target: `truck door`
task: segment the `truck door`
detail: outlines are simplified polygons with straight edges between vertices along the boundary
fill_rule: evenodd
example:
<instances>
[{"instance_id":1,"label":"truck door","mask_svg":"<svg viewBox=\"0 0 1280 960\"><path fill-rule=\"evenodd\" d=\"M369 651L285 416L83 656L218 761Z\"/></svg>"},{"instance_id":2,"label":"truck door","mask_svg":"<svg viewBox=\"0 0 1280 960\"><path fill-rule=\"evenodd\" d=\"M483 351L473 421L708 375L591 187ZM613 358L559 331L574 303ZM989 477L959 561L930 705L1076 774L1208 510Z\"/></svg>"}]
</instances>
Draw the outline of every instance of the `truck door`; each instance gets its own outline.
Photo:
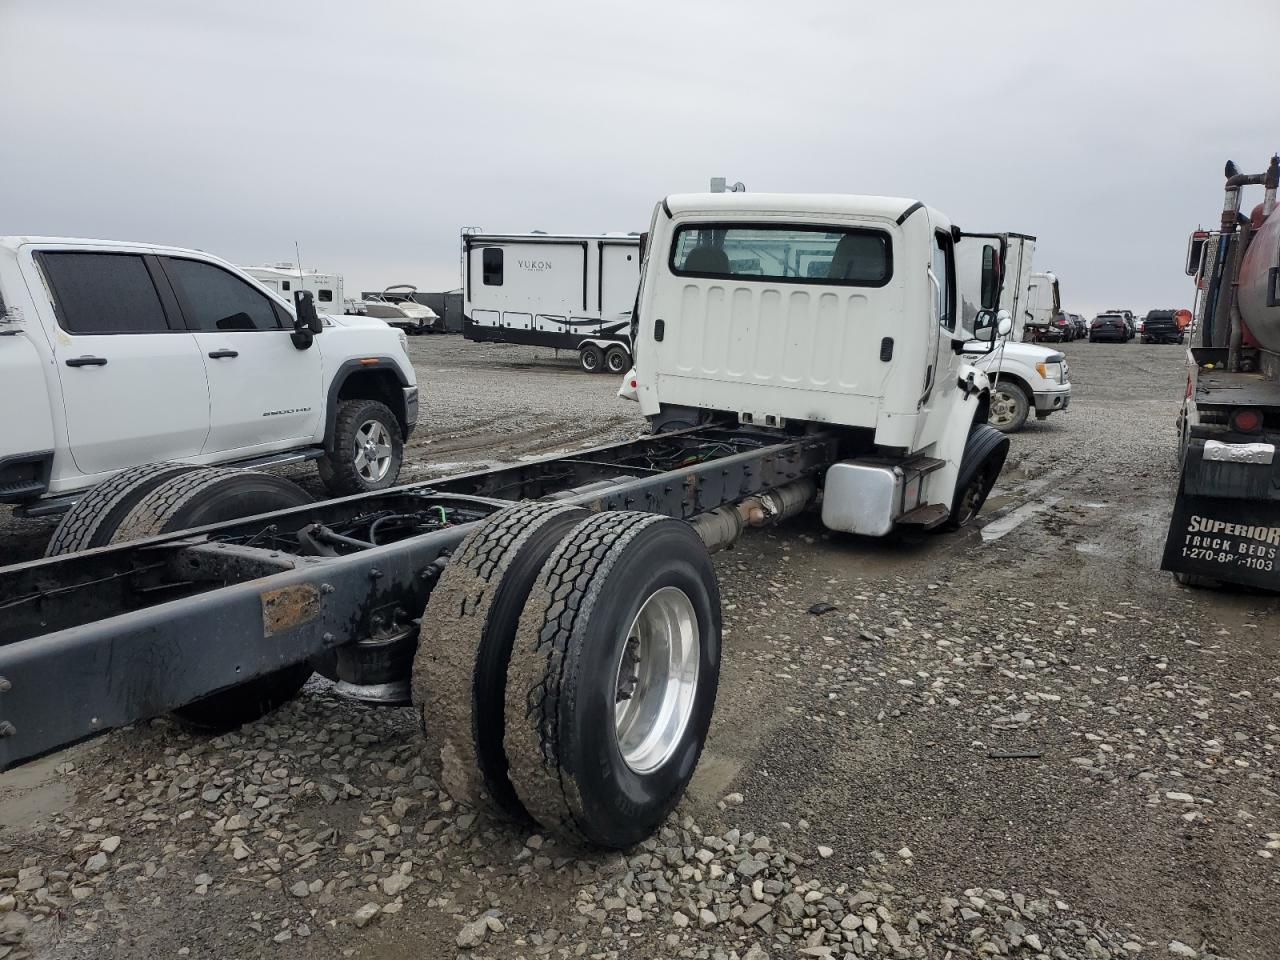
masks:
<instances>
[{"instance_id":1,"label":"truck door","mask_svg":"<svg viewBox=\"0 0 1280 960\"><path fill-rule=\"evenodd\" d=\"M207 261L165 256L161 262L202 356L209 388L210 429L203 450L205 454L268 452L317 436L323 408L321 353L318 341L306 350L293 346L291 316L261 291L227 269Z\"/></svg>"},{"instance_id":2,"label":"truck door","mask_svg":"<svg viewBox=\"0 0 1280 960\"><path fill-rule=\"evenodd\" d=\"M56 322L50 325L71 457L80 473L93 475L153 461L193 457L200 453L209 430L209 392L199 348L170 301L161 296L165 288L156 258L139 254L66 250L37 251L34 261L47 281Z\"/></svg>"},{"instance_id":3,"label":"truck door","mask_svg":"<svg viewBox=\"0 0 1280 960\"><path fill-rule=\"evenodd\" d=\"M959 242L955 246L956 279L960 326L966 331L972 333L978 312L982 309L993 310L999 309L1007 254L1007 242L1000 234L961 233Z\"/></svg>"}]
</instances>

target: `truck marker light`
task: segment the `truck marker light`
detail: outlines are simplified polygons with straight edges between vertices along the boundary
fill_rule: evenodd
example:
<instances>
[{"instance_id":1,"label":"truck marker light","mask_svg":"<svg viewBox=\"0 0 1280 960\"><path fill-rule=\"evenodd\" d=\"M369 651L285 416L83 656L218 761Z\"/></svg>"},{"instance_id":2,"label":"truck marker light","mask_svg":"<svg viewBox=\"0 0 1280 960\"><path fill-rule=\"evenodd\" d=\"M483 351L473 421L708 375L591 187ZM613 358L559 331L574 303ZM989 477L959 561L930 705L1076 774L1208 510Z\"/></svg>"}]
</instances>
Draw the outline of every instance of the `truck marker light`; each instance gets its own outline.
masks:
<instances>
[{"instance_id":1,"label":"truck marker light","mask_svg":"<svg viewBox=\"0 0 1280 960\"><path fill-rule=\"evenodd\" d=\"M1231 415L1229 421L1232 429L1244 433L1259 433L1262 428L1262 416L1258 411L1247 409L1234 411Z\"/></svg>"}]
</instances>

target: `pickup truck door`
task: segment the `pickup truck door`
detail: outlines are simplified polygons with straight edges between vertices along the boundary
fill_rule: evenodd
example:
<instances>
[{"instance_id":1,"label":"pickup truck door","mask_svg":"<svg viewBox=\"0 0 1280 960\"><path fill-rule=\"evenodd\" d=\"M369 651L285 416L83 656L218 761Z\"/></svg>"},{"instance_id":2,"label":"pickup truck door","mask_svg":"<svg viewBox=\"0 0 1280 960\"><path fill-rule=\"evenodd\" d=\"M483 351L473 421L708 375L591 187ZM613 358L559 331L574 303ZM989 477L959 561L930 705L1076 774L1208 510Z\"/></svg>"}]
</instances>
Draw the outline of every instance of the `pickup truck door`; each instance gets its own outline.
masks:
<instances>
[{"instance_id":1,"label":"pickup truck door","mask_svg":"<svg viewBox=\"0 0 1280 960\"><path fill-rule=\"evenodd\" d=\"M284 308L242 277L217 264L194 259L163 256L161 262L204 361L210 396L210 428L204 447L204 454L269 452L318 438L323 408L321 353L317 346L300 350L291 342L292 318Z\"/></svg>"},{"instance_id":2,"label":"pickup truck door","mask_svg":"<svg viewBox=\"0 0 1280 960\"><path fill-rule=\"evenodd\" d=\"M133 253L67 249L35 251L27 286L33 292L45 287L53 316L48 318L71 458L80 474L94 475L153 461L188 458L200 454L209 428L209 394L198 345L162 294L167 292L154 257ZM38 310L49 309L36 297Z\"/></svg>"}]
</instances>

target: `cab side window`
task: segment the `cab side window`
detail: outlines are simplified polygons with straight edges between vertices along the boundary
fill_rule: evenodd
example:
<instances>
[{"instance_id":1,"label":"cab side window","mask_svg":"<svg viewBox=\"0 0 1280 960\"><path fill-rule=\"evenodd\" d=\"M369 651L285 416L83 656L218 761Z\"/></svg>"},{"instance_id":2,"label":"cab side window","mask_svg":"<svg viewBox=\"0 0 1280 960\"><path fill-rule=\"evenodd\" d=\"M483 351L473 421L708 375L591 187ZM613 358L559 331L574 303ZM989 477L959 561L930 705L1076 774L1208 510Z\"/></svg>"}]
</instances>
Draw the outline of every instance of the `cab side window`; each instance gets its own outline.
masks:
<instances>
[{"instance_id":1,"label":"cab side window","mask_svg":"<svg viewBox=\"0 0 1280 960\"><path fill-rule=\"evenodd\" d=\"M143 258L133 254L74 252L41 252L35 255L53 294L58 324L67 333L84 335L157 333L170 331L160 297Z\"/></svg>"},{"instance_id":2,"label":"cab side window","mask_svg":"<svg viewBox=\"0 0 1280 960\"><path fill-rule=\"evenodd\" d=\"M939 286L938 295L939 299L938 312L941 326L950 331L954 331L956 323L956 297L954 273L954 257L953 242L951 236L942 232L936 232L932 259L932 269Z\"/></svg>"},{"instance_id":3,"label":"cab side window","mask_svg":"<svg viewBox=\"0 0 1280 960\"><path fill-rule=\"evenodd\" d=\"M228 271L207 262L175 258L163 258L164 267L190 326L201 332L238 332L260 330L279 330L283 325L271 301L259 291Z\"/></svg>"}]
</instances>

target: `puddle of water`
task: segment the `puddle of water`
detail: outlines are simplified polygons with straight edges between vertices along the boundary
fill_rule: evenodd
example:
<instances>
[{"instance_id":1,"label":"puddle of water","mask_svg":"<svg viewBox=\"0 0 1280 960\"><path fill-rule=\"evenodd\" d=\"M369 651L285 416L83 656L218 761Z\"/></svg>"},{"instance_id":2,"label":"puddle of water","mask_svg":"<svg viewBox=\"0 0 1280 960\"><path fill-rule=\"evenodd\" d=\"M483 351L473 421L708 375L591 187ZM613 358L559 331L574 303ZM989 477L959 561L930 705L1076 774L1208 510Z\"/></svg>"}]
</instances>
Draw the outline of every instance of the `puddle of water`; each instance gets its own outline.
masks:
<instances>
[{"instance_id":1,"label":"puddle of water","mask_svg":"<svg viewBox=\"0 0 1280 960\"><path fill-rule=\"evenodd\" d=\"M66 752L61 752L0 775L0 830L20 828L24 829L70 807L74 799L74 793L67 779L56 772L56 767L68 759Z\"/></svg>"},{"instance_id":2,"label":"puddle of water","mask_svg":"<svg viewBox=\"0 0 1280 960\"><path fill-rule=\"evenodd\" d=\"M1048 508L1053 506L1062 499L1058 496L1050 496L1041 501L1028 503L999 518L988 524L981 529L981 535L984 543L994 542L1011 532L1034 515Z\"/></svg>"}]
</instances>

